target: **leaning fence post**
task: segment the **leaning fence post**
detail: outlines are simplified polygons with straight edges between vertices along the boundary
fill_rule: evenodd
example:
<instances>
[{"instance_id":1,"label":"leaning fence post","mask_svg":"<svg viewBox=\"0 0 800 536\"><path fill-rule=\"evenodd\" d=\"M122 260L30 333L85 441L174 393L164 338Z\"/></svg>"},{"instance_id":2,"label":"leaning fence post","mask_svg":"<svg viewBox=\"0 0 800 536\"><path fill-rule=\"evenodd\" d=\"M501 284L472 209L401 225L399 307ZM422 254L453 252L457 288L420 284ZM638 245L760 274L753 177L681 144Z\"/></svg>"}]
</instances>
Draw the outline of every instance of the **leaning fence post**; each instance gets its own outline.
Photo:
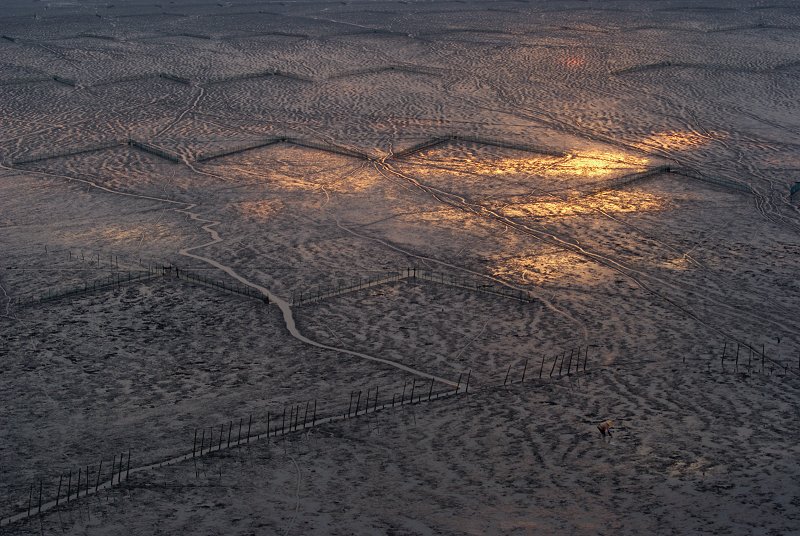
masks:
<instances>
[{"instance_id":1,"label":"leaning fence post","mask_svg":"<svg viewBox=\"0 0 800 536\"><path fill-rule=\"evenodd\" d=\"M129 479L130 465L131 451L129 447L129 449L127 458L126 477L126 481Z\"/></svg>"},{"instance_id":2,"label":"leaning fence post","mask_svg":"<svg viewBox=\"0 0 800 536\"><path fill-rule=\"evenodd\" d=\"M556 365L558 361L558 356L557 354L554 360L553 365L550 372L550 377L552 378L554 371Z\"/></svg>"},{"instance_id":3,"label":"leaning fence post","mask_svg":"<svg viewBox=\"0 0 800 536\"><path fill-rule=\"evenodd\" d=\"M724 361L726 354L727 345L727 341L725 341L724 344L723 351L721 359L721 366L724 372Z\"/></svg>"},{"instance_id":4,"label":"leaning fence post","mask_svg":"<svg viewBox=\"0 0 800 536\"><path fill-rule=\"evenodd\" d=\"M543 354L542 358L541 367L540 365L539 379L541 379L546 356Z\"/></svg>"},{"instance_id":5,"label":"leaning fence post","mask_svg":"<svg viewBox=\"0 0 800 536\"><path fill-rule=\"evenodd\" d=\"M95 492L96 494L99 488L99 483L102 470L102 460L101 458L99 465L95 488Z\"/></svg>"},{"instance_id":6,"label":"leaning fence post","mask_svg":"<svg viewBox=\"0 0 800 536\"><path fill-rule=\"evenodd\" d=\"M57 491L56 506L57 508L59 504L60 495L60 491L62 483L63 477L63 472L59 477L59 482Z\"/></svg>"},{"instance_id":7,"label":"leaning fence post","mask_svg":"<svg viewBox=\"0 0 800 536\"><path fill-rule=\"evenodd\" d=\"M528 363L528 359L526 359L524 365L521 381L521 383L524 383L525 376L527 368Z\"/></svg>"},{"instance_id":8,"label":"leaning fence post","mask_svg":"<svg viewBox=\"0 0 800 536\"><path fill-rule=\"evenodd\" d=\"M511 365L509 365L507 372L507 373L505 376L503 385L505 386L507 383L508 378L510 373L511 367Z\"/></svg>"},{"instance_id":9,"label":"leaning fence post","mask_svg":"<svg viewBox=\"0 0 800 536\"><path fill-rule=\"evenodd\" d=\"M314 427L316 422L316 411L317 403L316 398L314 401L313 408L312 427Z\"/></svg>"},{"instance_id":10,"label":"leaning fence post","mask_svg":"<svg viewBox=\"0 0 800 536\"><path fill-rule=\"evenodd\" d=\"M248 427L246 443L249 444L250 435L251 431L252 419L252 414L250 414L249 417Z\"/></svg>"},{"instance_id":11,"label":"leaning fence post","mask_svg":"<svg viewBox=\"0 0 800 536\"><path fill-rule=\"evenodd\" d=\"M232 421L233 420L229 421L229 431L227 441L227 447L230 448L231 439L232 427Z\"/></svg>"},{"instance_id":12,"label":"leaning fence post","mask_svg":"<svg viewBox=\"0 0 800 536\"><path fill-rule=\"evenodd\" d=\"M241 435L243 418L240 417L240 420L238 433L237 446L241 444Z\"/></svg>"},{"instance_id":13,"label":"leaning fence post","mask_svg":"<svg viewBox=\"0 0 800 536\"><path fill-rule=\"evenodd\" d=\"M432 380L431 378L431 382L428 397L428 401L432 400L431 399L434 382L433 378Z\"/></svg>"},{"instance_id":14,"label":"leaning fence post","mask_svg":"<svg viewBox=\"0 0 800 536\"><path fill-rule=\"evenodd\" d=\"M457 394L460 390L460 386L462 375L464 373L460 373L459 376L456 388L455 389L455 393Z\"/></svg>"},{"instance_id":15,"label":"leaning fence post","mask_svg":"<svg viewBox=\"0 0 800 536\"><path fill-rule=\"evenodd\" d=\"M199 456L203 457L202 456L203 452L204 440L205 432L205 428L202 429L201 441L200 445Z\"/></svg>"},{"instance_id":16,"label":"leaning fence post","mask_svg":"<svg viewBox=\"0 0 800 536\"><path fill-rule=\"evenodd\" d=\"M468 394L468 392L471 374L471 368L468 372L468 376L466 381L465 390L465 394L469 395Z\"/></svg>"}]
</instances>

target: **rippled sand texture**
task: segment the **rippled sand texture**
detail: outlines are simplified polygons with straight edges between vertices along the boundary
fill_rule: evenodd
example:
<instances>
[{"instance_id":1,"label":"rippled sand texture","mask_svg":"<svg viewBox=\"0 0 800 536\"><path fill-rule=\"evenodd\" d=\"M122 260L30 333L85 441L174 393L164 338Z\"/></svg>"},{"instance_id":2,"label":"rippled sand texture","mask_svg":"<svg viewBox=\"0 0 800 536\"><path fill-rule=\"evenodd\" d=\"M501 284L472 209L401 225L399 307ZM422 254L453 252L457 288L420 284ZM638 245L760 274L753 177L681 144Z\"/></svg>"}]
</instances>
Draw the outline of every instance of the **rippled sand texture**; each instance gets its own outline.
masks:
<instances>
[{"instance_id":1,"label":"rippled sand texture","mask_svg":"<svg viewBox=\"0 0 800 536\"><path fill-rule=\"evenodd\" d=\"M800 531L797 436L800 317L800 197L788 191L800 177L800 9L790 2L560 1L146 2L5 0L0 11L0 515L0 534L64 533L507 534L788 534ZM199 469L189 463L134 474L128 487L8 525L6 520L36 502L40 482L45 502L55 497L59 477L131 449L135 468L188 453L195 432L253 415L259 424L288 405L317 401L321 412L347 407L352 393L378 390L386 403L414 384L451 390L469 375L472 394L324 427L276 446L205 457ZM588 347L588 376L551 379L543 364ZM162 275L168 265L215 280L216 287ZM609 417L621 423L612 442L597 439L594 426ZM535 383L503 389L525 369ZM733 373L735 354L758 365ZM242 286L270 302L225 291ZM433 276L397 278L415 268ZM46 303L37 298L81 291Z\"/></svg>"}]
</instances>

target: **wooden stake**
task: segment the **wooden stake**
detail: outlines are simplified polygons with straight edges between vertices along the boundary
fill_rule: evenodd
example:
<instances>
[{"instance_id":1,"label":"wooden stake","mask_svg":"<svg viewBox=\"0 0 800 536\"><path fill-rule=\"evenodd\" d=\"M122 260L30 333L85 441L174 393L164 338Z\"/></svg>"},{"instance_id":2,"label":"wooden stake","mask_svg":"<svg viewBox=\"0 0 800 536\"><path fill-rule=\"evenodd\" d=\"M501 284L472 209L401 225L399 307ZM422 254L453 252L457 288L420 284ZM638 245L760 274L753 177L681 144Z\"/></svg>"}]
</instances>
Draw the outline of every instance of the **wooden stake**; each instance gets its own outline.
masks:
<instances>
[{"instance_id":1,"label":"wooden stake","mask_svg":"<svg viewBox=\"0 0 800 536\"><path fill-rule=\"evenodd\" d=\"M571 363L574 353L574 348L572 348L570 354L567 369L567 375L571 374L570 373L571 367Z\"/></svg>"},{"instance_id":2,"label":"wooden stake","mask_svg":"<svg viewBox=\"0 0 800 536\"><path fill-rule=\"evenodd\" d=\"M550 376L552 379L553 372L554 374L555 367L558 361L558 355L556 355L553 365L550 372Z\"/></svg>"},{"instance_id":3,"label":"wooden stake","mask_svg":"<svg viewBox=\"0 0 800 536\"><path fill-rule=\"evenodd\" d=\"M540 365L539 379L541 379L543 371L543 369L545 361L545 355L543 355L542 358L541 367Z\"/></svg>"},{"instance_id":4,"label":"wooden stake","mask_svg":"<svg viewBox=\"0 0 800 536\"><path fill-rule=\"evenodd\" d=\"M98 473L96 481L95 490L96 494L99 488L99 483L101 475L102 469L102 458L99 464Z\"/></svg>"},{"instance_id":5,"label":"wooden stake","mask_svg":"<svg viewBox=\"0 0 800 536\"><path fill-rule=\"evenodd\" d=\"M511 368L511 366L510 364L507 370L507 374L505 376L503 385L506 386L510 372Z\"/></svg>"},{"instance_id":6,"label":"wooden stake","mask_svg":"<svg viewBox=\"0 0 800 536\"><path fill-rule=\"evenodd\" d=\"M432 396L432 392L434 383L434 381L435 380L431 379L431 383L430 385L428 397L428 401L430 401Z\"/></svg>"},{"instance_id":7,"label":"wooden stake","mask_svg":"<svg viewBox=\"0 0 800 536\"><path fill-rule=\"evenodd\" d=\"M724 343L722 358L721 359L721 360L723 368L724 368L724 360L726 356L727 342Z\"/></svg>"},{"instance_id":8,"label":"wooden stake","mask_svg":"<svg viewBox=\"0 0 800 536\"><path fill-rule=\"evenodd\" d=\"M524 365L521 381L521 383L524 383L525 376L528 364L528 359L526 359Z\"/></svg>"}]
</instances>

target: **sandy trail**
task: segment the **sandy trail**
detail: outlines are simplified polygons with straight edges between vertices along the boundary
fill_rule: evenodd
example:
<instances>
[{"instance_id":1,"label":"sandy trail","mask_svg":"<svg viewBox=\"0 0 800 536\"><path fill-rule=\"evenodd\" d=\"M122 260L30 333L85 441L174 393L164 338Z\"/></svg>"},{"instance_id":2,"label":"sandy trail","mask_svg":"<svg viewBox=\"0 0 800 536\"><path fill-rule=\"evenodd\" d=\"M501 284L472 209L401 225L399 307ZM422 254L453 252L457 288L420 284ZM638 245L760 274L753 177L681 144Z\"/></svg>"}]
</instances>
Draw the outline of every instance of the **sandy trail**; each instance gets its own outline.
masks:
<instances>
[{"instance_id":1,"label":"sandy trail","mask_svg":"<svg viewBox=\"0 0 800 536\"><path fill-rule=\"evenodd\" d=\"M267 288L248 280L237 273L233 268L208 257L192 253L192 251L210 246L223 241L219 234L212 228L222 222L202 219L197 213L191 212L195 205L191 205L185 209L177 209L176 211L186 214L193 220L205 223L202 228L211 235L212 241L196 246L179 250L180 255L204 262L226 273L241 283L258 291L272 302L281 310L286 327L292 336L308 345L345 354L390 366L417 376L442 383L449 386L456 386L455 382L413 368L392 360L371 356L363 353L335 347L319 343L308 338L301 333L296 326L290 303L282 298L274 294Z\"/></svg>"}]
</instances>

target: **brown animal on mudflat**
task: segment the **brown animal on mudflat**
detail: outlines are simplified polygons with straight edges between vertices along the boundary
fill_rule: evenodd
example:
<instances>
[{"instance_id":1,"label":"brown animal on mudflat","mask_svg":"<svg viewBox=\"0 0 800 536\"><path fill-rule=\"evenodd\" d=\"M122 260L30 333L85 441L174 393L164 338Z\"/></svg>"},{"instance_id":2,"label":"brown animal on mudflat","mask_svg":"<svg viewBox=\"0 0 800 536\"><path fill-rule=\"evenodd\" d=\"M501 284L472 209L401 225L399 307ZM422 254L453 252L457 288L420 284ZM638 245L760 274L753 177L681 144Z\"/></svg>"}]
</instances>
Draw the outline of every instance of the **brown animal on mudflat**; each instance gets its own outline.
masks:
<instances>
[{"instance_id":1,"label":"brown animal on mudflat","mask_svg":"<svg viewBox=\"0 0 800 536\"><path fill-rule=\"evenodd\" d=\"M614 425L613 421L609 419L604 421L600 423L597 427L603 437L605 437L607 433L609 437L613 437L610 430Z\"/></svg>"}]
</instances>

